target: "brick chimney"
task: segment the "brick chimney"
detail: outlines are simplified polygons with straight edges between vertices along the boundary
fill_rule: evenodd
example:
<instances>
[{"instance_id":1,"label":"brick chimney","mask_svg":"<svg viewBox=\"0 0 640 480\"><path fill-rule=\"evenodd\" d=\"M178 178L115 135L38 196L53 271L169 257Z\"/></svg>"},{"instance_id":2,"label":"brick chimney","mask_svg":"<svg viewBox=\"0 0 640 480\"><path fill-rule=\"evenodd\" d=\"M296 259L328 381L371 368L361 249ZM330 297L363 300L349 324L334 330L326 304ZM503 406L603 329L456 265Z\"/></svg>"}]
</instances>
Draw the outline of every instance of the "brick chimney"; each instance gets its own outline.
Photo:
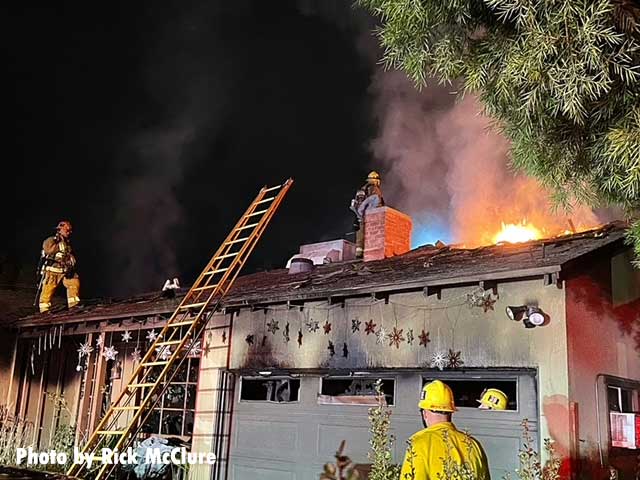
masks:
<instances>
[{"instance_id":1,"label":"brick chimney","mask_svg":"<svg viewBox=\"0 0 640 480\"><path fill-rule=\"evenodd\" d=\"M408 215L389 207L384 206L366 210L364 221L364 261L378 260L391 257L405 253L410 250L411 246L412 220Z\"/></svg>"}]
</instances>

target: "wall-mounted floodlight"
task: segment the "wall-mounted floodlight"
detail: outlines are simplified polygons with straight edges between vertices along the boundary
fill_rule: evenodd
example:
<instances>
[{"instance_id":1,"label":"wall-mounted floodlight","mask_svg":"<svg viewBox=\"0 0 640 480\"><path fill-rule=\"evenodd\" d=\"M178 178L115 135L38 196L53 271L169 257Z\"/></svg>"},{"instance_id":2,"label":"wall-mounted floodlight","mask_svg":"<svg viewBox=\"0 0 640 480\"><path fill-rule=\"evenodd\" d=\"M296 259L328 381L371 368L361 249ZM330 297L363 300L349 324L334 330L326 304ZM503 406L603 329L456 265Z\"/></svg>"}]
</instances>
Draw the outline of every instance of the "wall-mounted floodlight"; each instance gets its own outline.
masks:
<instances>
[{"instance_id":1,"label":"wall-mounted floodlight","mask_svg":"<svg viewBox=\"0 0 640 480\"><path fill-rule=\"evenodd\" d=\"M506 307L506 313L509 318L514 321L522 321L525 328L535 328L536 326L540 326L544 324L546 319L546 316L542 310L535 306L525 306L510 306Z\"/></svg>"}]
</instances>

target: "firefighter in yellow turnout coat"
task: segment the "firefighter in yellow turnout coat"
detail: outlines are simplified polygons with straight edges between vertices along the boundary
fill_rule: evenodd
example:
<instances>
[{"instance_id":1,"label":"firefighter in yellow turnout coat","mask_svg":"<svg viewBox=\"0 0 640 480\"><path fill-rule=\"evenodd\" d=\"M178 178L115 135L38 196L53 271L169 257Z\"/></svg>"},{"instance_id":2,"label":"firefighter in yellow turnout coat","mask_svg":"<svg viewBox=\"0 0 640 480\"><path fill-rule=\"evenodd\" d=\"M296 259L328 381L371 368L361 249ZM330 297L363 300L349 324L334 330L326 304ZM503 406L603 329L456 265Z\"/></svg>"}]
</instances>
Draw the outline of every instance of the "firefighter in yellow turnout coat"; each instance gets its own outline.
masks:
<instances>
[{"instance_id":1,"label":"firefighter in yellow turnout coat","mask_svg":"<svg viewBox=\"0 0 640 480\"><path fill-rule=\"evenodd\" d=\"M424 386L419 404L423 421L428 427L416 433L411 437L400 475L400 480L437 480L445 477L445 462L450 460L469 469L474 473L477 480L491 480L486 456L479 442L472 437L456 429L451 420L452 413L455 409L453 394L450 388L438 379Z\"/></svg>"},{"instance_id":2,"label":"firefighter in yellow turnout coat","mask_svg":"<svg viewBox=\"0 0 640 480\"><path fill-rule=\"evenodd\" d=\"M69 221L64 220L58 223L56 230L56 235L45 239L43 243L43 255L44 259L42 287L39 300L39 312L47 312L51 307L51 299L58 285L62 282L67 291L67 301L69 309L78 304L80 300L79 295L80 283L78 275L75 270L76 262L69 239L72 231L72 227Z\"/></svg>"}]
</instances>

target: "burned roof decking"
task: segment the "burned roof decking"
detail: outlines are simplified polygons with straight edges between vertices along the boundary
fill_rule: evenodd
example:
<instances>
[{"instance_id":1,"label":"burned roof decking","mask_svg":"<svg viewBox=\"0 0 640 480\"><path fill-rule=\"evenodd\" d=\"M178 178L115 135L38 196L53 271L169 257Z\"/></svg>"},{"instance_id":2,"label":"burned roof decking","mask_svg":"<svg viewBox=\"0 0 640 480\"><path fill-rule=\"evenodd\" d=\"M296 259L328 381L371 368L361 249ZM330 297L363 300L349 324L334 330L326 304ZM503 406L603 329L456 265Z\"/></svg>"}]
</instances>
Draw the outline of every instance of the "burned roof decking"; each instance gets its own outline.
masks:
<instances>
[{"instance_id":1,"label":"burned roof decking","mask_svg":"<svg viewBox=\"0 0 640 480\"><path fill-rule=\"evenodd\" d=\"M319 266L309 273L290 274L284 269L250 274L238 278L223 302L224 306L250 305L360 294L388 290L400 290L424 286L451 285L476 281L526 277L559 271L563 265L584 255L621 240L625 234L622 224L611 224L598 229L563 237L516 244L493 245L473 249L439 248L430 246L420 247L405 254L383 260L366 262L358 261L344 262ZM171 313L177 305L177 300L169 300L156 293L108 303L96 303L57 313L25 317L12 324L17 327L83 322L114 318Z\"/></svg>"}]
</instances>

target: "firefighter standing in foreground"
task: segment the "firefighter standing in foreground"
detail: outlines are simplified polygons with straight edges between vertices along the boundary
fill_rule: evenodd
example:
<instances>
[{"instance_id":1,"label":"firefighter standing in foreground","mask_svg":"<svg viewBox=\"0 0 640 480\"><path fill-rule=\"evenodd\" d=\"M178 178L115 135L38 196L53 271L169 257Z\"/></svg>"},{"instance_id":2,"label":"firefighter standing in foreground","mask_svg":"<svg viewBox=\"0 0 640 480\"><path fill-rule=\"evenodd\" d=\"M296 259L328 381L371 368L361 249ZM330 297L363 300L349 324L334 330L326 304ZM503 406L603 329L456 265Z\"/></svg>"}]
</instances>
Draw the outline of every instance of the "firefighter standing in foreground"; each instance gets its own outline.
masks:
<instances>
[{"instance_id":1,"label":"firefighter standing in foreground","mask_svg":"<svg viewBox=\"0 0 640 480\"><path fill-rule=\"evenodd\" d=\"M48 311L51 307L51 299L58 285L62 282L67 291L67 302L69 309L80 302L79 294L80 284L78 273L75 271L76 263L69 240L72 230L71 222L64 220L58 223L55 235L44 240L42 251L43 261L41 287L39 302L40 313Z\"/></svg>"},{"instance_id":2,"label":"firefighter standing in foreground","mask_svg":"<svg viewBox=\"0 0 640 480\"><path fill-rule=\"evenodd\" d=\"M426 428L416 433L411 437L400 475L400 480L435 480L445 477L444 468L444 461L451 460L460 465L465 464L473 473L476 480L491 480L486 456L479 442L465 433L458 431L451 421L452 413L456 410L451 389L441 381L436 380L424 386L418 405L420 409L423 422Z\"/></svg>"}]
</instances>

